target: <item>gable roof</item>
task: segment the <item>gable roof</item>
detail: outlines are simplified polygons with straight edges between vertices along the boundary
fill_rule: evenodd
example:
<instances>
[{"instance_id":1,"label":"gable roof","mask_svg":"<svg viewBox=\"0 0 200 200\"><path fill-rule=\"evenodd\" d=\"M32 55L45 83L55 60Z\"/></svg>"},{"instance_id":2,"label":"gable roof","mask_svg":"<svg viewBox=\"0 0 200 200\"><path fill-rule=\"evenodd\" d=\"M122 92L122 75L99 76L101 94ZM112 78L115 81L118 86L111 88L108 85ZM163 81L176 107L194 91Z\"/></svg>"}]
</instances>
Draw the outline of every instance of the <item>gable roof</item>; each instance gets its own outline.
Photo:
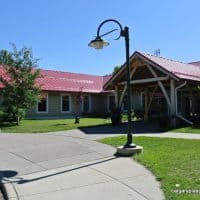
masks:
<instances>
[{"instance_id":1,"label":"gable roof","mask_svg":"<svg viewBox=\"0 0 200 200\"><path fill-rule=\"evenodd\" d=\"M46 91L50 91L71 92L80 92L95 93L99 93L104 92L103 87L104 83L112 76L107 75L105 76L100 76L84 74L75 73L65 72L50 70L41 70L40 73L41 73L41 77L37 79L36 83L40 86L41 90ZM0 67L0 75L4 77L4 78L8 77L5 73L2 67ZM4 87L0 84L0 88Z\"/></svg>"},{"instance_id":2,"label":"gable roof","mask_svg":"<svg viewBox=\"0 0 200 200\"><path fill-rule=\"evenodd\" d=\"M158 69L167 74L172 78L176 80L184 79L185 80L200 81L200 62L191 63L185 63L161 57L151 55L151 54L136 51L131 55L130 59L130 63L134 58L139 58L144 61L154 66ZM112 77L110 79L104 86L104 89L107 89L110 84L117 78L122 71L124 71L126 67L126 63L124 64L123 64L119 71Z\"/></svg>"},{"instance_id":3,"label":"gable roof","mask_svg":"<svg viewBox=\"0 0 200 200\"><path fill-rule=\"evenodd\" d=\"M161 57L151 55L146 53L138 52L137 53L143 56L154 63L170 73L170 74L175 76L180 79L183 79L196 81L200 81L200 68L197 66L193 64L185 63L169 59Z\"/></svg>"}]
</instances>

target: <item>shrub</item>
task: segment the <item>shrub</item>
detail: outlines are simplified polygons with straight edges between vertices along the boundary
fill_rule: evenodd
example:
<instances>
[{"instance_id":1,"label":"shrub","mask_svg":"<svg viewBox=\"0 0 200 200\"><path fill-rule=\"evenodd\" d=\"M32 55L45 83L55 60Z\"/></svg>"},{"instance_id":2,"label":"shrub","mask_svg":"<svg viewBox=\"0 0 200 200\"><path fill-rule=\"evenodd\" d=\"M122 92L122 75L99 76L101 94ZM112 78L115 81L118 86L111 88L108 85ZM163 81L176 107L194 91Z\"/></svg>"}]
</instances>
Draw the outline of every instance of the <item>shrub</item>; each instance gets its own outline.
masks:
<instances>
[{"instance_id":1,"label":"shrub","mask_svg":"<svg viewBox=\"0 0 200 200\"><path fill-rule=\"evenodd\" d=\"M112 125L119 125L120 124L122 119L121 110L119 107L114 107L111 111L111 119Z\"/></svg>"}]
</instances>

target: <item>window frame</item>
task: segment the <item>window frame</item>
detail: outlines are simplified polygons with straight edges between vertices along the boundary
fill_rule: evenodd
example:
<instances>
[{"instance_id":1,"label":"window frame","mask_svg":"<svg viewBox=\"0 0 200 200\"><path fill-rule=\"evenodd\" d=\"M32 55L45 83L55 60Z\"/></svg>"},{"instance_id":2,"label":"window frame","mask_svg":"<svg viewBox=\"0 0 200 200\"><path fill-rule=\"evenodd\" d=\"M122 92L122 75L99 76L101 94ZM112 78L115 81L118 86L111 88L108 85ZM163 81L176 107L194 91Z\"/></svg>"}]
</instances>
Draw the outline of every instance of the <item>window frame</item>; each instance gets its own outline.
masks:
<instances>
[{"instance_id":1,"label":"window frame","mask_svg":"<svg viewBox=\"0 0 200 200\"><path fill-rule=\"evenodd\" d=\"M71 113L71 95L69 94L61 94L61 113ZM69 98L69 111L63 111L63 98L62 100L63 96L68 96Z\"/></svg>"},{"instance_id":2,"label":"window frame","mask_svg":"<svg viewBox=\"0 0 200 200\"><path fill-rule=\"evenodd\" d=\"M44 93L42 94L46 94L46 111L39 111L38 107L39 109L38 103L39 105L40 101L37 101L37 110L36 108L37 113L44 113L44 114L48 113L49 97L49 94L48 93Z\"/></svg>"}]
</instances>

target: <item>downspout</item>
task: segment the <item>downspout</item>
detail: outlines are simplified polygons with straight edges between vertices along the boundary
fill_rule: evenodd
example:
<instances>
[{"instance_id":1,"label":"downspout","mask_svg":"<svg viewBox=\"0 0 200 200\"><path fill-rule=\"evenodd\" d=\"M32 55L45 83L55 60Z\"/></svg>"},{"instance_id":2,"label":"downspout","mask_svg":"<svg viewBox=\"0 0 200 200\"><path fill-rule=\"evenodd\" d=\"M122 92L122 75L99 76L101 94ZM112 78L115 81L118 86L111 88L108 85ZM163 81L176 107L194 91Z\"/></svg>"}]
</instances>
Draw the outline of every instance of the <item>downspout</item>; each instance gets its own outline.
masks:
<instances>
[{"instance_id":1,"label":"downspout","mask_svg":"<svg viewBox=\"0 0 200 200\"><path fill-rule=\"evenodd\" d=\"M177 96L178 89L182 88L183 87L187 84L186 80L184 83L180 85L175 88L175 97L176 103L175 101L176 111L176 115L177 117L191 125L194 123L184 117L178 114L178 110L177 101L178 101Z\"/></svg>"}]
</instances>

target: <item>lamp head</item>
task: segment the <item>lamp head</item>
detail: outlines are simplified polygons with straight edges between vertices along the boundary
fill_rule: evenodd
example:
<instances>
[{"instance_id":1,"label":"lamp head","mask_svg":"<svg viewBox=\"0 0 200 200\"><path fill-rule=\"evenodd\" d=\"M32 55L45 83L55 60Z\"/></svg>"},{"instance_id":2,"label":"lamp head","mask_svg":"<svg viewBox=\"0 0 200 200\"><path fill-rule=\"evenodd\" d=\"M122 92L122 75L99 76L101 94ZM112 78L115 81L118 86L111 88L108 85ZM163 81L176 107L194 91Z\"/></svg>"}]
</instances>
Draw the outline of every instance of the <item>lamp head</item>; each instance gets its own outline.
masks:
<instances>
[{"instance_id":1,"label":"lamp head","mask_svg":"<svg viewBox=\"0 0 200 200\"><path fill-rule=\"evenodd\" d=\"M96 49L102 49L104 47L109 45L110 44L106 41L103 40L103 38L102 40L100 36L98 36L87 45Z\"/></svg>"}]
</instances>

